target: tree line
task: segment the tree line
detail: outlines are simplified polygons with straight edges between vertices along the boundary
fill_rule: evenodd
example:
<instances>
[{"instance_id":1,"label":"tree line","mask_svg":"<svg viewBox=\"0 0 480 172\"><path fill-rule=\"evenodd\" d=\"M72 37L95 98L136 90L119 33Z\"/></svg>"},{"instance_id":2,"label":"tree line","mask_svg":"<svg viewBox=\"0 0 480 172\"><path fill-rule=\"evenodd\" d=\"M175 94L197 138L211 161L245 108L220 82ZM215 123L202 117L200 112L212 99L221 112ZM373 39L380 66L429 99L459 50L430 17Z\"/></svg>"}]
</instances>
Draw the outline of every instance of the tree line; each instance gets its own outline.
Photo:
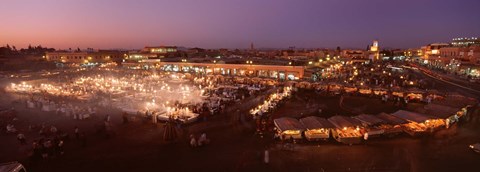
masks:
<instances>
[{"instance_id":1,"label":"tree line","mask_svg":"<svg viewBox=\"0 0 480 172\"><path fill-rule=\"evenodd\" d=\"M52 52L56 50L54 48L42 47L41 45L35 46L30 45L26 48L17 49L16 46L10 46L8 43L7 45L0 47L0 56L7 57L7 56L16 55L43 55L47 52Z\"/></svg>"}]
</instances>

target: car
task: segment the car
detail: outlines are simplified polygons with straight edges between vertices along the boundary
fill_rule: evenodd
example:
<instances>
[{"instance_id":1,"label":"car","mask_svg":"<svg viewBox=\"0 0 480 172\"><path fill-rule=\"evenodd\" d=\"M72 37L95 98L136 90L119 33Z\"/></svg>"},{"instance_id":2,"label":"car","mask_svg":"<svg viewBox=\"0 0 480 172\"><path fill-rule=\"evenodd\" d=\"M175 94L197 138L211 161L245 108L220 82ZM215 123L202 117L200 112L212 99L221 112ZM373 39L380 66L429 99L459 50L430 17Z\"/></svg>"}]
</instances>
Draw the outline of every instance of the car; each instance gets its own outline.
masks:
<instances>
[{"instance_id":1,"label":"car","mask_svg":"<svg viewBox=\"0 0 480 172\"><path fill-rule=\"evenodd\" d=\"M477 143L469 145L469 148L476 152L476 153L480 153L480 143Z\"/></svg>"},{"instance_id":2,"label":"car","mask_svg":"<svg viewBox=\"0 0 480 172\"><path fill-rule=\"evenodd\" d=\"M15 161L14 162L2 163L0 165L0 172L26 172L26 171L25 167L20 163Z\"/></svg>"}]
</instances>

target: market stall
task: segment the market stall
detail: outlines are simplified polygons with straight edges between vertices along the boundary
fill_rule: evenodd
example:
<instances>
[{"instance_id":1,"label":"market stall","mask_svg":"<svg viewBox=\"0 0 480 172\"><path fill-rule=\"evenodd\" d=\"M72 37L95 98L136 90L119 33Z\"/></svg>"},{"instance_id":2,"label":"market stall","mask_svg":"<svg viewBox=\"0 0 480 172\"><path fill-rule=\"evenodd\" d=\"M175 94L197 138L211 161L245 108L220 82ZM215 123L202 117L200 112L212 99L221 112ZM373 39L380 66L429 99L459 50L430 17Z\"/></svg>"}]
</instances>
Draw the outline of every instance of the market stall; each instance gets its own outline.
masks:
<instances>
[{"instance_id":1,"label":"market stall","mask_svg":"<svg viewBox=\"0 0 480 172\"><path fill-rule=\"evenodd\" d=\"M310 82L302 81L303 82L299 82L297 85L297 87L302 88L307 88L307 89L311 87L311 83Z\"/></svg>"},{"instance_id":2,"label":"market stall","mask_svg":"<svg viewBox=\"0 0 480 172\"><path fill-rule=\"evenodd\" d=\"M323 91L326 91L329 87L329 85L324 83L315 83L315 89Z\"/></svg>"},{"instance_id":3,"label":"market stall","mask_svg":"<svg viewBox=\"0 0 480 172\"><path fill-rule=\"evenodd\" d=\"M452 94L447 96L443 99L439 100L435 100L431 103L450 107L460 109L460 111L463 113L459 113L457 114L459 118L461 118L467 115L469 107L471 107L479 103L478 100L471 98L466 97L456 94Z\"/></svg>"},{"instance_id":4,"label":"market stall","mask_svg":"<svg viewBox=\"0 0 480 172\"><path fill-rule=\"evenodd\" d=\"M366 86L360 86L359 90L358 91L360 94L365 95L371 95L372 93L372 89L370 87Z\"/></svg>"},{"instance_id":5,"label":"market stall","mask_svg":"<svg viewBox=\"0 0 480 172\"><path fill-rule=\"evenodd\" d=\"M420 101L423 100L423 96L425 93L425 91L418 88L411 88L406 91L406 97L410 100Z\"/></svg>"},{"instance_id":6,"label":"market stall","mask_svg":"<svg viewBox=\"0 0 480 172\"><path fill-rule=\"evenodd\" d=\"M362 139L363 133L361 132L362 126L361 122L355 119L349 117L337 115L332 117L331 117L327 120L335 126L335 129L332 130L332 137L339 142L347 144L356 144L361 143Z\"/></svg>"},{"instance_id":7,"label":"market stall","mask_svg":"<svg viewBox=\"0 0 480 172\"><path fill-rule=\"evenodd\" d=\"M357 92L358 89L356 89L358 88L352 85L345 85L343 88L346 93L352 93Z\"/></svg>"},{"instance_id":8,"label":"market stall","mask_svg":"<svg viewBox=\"0 0 480 172\"><path fill-rule=\"evenodd\" d=\"M440 100L444 98L445 98L445 93L443 93L435 89L429 89L431 90L427 90L426 95L431 97L433 101L434 100Z\"/></svg>"},{"instance_id":9,"label":"market stall","mask_svg":"<svg viewBox=\"0 0 480 172\"><path fill-rule=\"evenodd\" d=\"M427 115L409 111L401 110L400 110L390 114L392 115L403 119L408 121L409 123L405 124L404 127L404 131L412 136L415 136L424 134L428 132L432 132L439 127L444 126L445 122L441 119Z\"/></svg>"},{"instance_id":10,"label":"market stall","mask_svg":"<svg viewBox=\"0 0 480 172\"><path fill-rule=\"evenodd\" d=\"M389 114L383 112L378 114L377 113L376 117L383 120L386 123L384 123L379 126L385 130L384 134L388 136L392 136L397 135L403 133L403 125L408 123L409 122L405 120Z\"/></svg>"},{"instance_id":11,"label":"market stall","mask_svg":"<svg viewBox=\"0 0 480 172\"><path fill-rule=\"evenodd\" d=\"M404 91L401 87L395 86L397 87L393 87L389 90L391 91L393 96L400 97L404 97Z\"/></svg>"},{"instance_id":12,"label":"market stall","mask_svg":"<svg viewBox=\"0 0 480 172\"><path fill-rule=\"evenodd\" d=\"M256 107L250 110L250 115L251 113L254 117L255 118L259 117L266 113L271 111L277 107L278 103L282 101L286 98L287 98L291 95L292 87L285 87L280 91L282 92L277 92L270 95L262 103Z\"/></svg>"},{"instance_id":13,"label":"market stall","mask_svg":"<svg viewBox=\"0 0 480 172\"><path fill-rule=\"evenodd\" d=\"M302 139L302 133L305 129L303 125L296 119L287 117L282 117L284 118L279 118L274 120L274 124L276 127L276 131L281 137L279 138L283 139L287 139L291 138L296 139Z\"/></svg>"},{"instance_id":14,"label":"market stall","mask_svg":"<svg viewBox=\"0 0 480 172\"><path fill-rule=\"evenodd\" d=\"M300 119L300 121L306 129L304 133L306 139L310 141L314 140L318 140L323 139L321 140L326 140L330 138L330 130L336 127L329 122L329 121L324 118L322 118L314 116L311 116Z\"/></svg>"},{"instance_id":15,"label":"market stall","mask_svg":"<svg viewBox=\"0 0 480 172\"><path fill-rule=\"evenodd\" d=\"M378 96L386 95L388 93L387 91L389 90L382 87L376 87L372 89L374 94Z\"/></svg>"},{"instance_id":16,"label":"market stall","mask_svg":"<svg viewBox=\"0 0 480 172\"><path fill-rule=\"evenodd\" d=\"M328 86L327 90L330 92L332 92L338 94L341 92L343 88L341 84L333 83L329 83Z\"/></svg>"},{"instance_id":17,"label":"market stall","mask_svg":"<svg viewBox=\"0 0 480 172\"><path fill-rule=\"evenodd\" d=\"M361 122L363 127L365 128L364 135L364 139L370 138L373 137L377 137L382 136L385 132L385 130L381 127L380 126L385 123L383 120L372 115L365 114L361 114L353 117Z\"/></svg>"},{"instance_id":18,"label":"market stall","mask_svg":"<svg viewBox=\"0 0 480 172\"><path fill-rule=\"evenodd\" d=\"M445 127L449 129L450 125L458 121L461 116L463 116L463 112L461 109L437 104L429 104L425 106L424 107L424 113L430 115L435 116L444 120L445 122Z\"/></svg>"},{"instance_id":19,"label":"market stall","mask_svg":"<svg viewBox=\"0 0 480 172\"><path fill-rule=\"evenodd\" d=\"M197 120L199 116L199 114L193 112L187 108L188 109L174 109L168 108L167 111L162 111L154 113L154 114L160 122L161 121L168 121L171 119L177 120L185 124L191 123Z\"/></svg>"}]
</instances>

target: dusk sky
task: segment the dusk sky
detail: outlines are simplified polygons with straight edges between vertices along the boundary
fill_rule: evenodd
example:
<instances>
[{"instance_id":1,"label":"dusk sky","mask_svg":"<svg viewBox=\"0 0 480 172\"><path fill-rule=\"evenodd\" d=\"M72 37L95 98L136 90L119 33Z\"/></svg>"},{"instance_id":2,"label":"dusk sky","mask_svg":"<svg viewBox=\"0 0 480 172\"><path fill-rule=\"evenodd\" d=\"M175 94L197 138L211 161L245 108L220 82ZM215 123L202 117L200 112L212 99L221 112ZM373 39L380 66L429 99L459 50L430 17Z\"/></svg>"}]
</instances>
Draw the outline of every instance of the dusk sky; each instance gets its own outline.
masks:
<instances>
[{"instance_id":1,"label":"dusk sky","mask_svg":"<svg viewBox=\"0 0 480 172\"><path fill-rule=\"evenodd\" d=\"M169 1L151 0L5 0L0 7L0 45L10 44L21 48L31 44L63 49L70 48L118 48L137 49L149 45L171 45L208 48L247 48L252 41L257 48L285 48L291 46L309 48L333 48L337 46L364 49L374 39L380 39L380 46L395 48L413 48L434 42L448 42L454 37L465 37L480 36L480 0L187 0L173 0Z\"/></svg>"}]
</instances>

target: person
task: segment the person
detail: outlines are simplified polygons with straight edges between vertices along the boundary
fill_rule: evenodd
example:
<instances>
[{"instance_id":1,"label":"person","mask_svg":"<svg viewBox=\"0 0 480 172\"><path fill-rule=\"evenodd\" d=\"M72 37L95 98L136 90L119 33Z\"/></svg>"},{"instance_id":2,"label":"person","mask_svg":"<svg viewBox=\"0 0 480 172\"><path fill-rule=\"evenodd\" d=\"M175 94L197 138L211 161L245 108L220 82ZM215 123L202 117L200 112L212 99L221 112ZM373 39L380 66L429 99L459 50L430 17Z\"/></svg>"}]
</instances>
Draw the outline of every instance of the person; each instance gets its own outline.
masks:
<instances>
[{"instance_id":1,"label":"person","mask_svg":"<svg viewBox=\"0 0 480 172\"><path fill-rule=\"evenodd\" d=\"M87 146L87 142L85 133L84 132L80 134L81 143L82 147L86 147Z\"/></svg>"},{"instance_id":2,"label":"person","mask_svg":"<svg viewBox=\"0 0 480 172\"><path fill-rule=\"evenodd\" d=\"M55 126L51 126L50 131L52 134L56 134L58 130L57 129Z\"/></svg>"},{"instance_id":3,"label":"person","mask_svg":"<svg viewBox=\"0 0 480 172\"><path fill-rule=\"evenodd\" d=\"M123 123L124 124L128 123L128 117L126 112L125 111L122 115Z\"/></svg>"},{"instance_id":4,"label":"person","mask_svg":"<svg viewBox=\"0 0 480 172\"><path fill-rule=\"evenodd\" d=\"M74 131L76 139L78 140L80 135L79 130L80 129L76 126L75 125Z\"/></svg>"},{"instance_id":5,"label":"person","mask_svg":"<svg viewBox=\"0 0 480 172\"><path fill-rule=\"evenodd\" d=\"M23 133L19 133L17 136L17 138L19 141L21 145L25 145L26 143L26 139L24 134Z\"/></svg>"},{"instance_id":6,"label":"person","mask_svg":"<svg viewBox=\"0 0 480 172\"><path fill-rule=\"evenodd\" d=\"M198 146L200 146L205 145L209 143L209 140L207 138L206 133L202 133L198 141Z\"/></svg>"},{"instance_id":7,"label":"person","mask_svg":"<svg viewBox=\"0 0 480 172\"><path fill-rule=\"evenodd\" d=\"M40 130L39 131L39 135L44 136L45 136L45 131L44 133L45 127L42 123Z\"/></svg>"},{"instance_id":8,"label":"person","mask_svg":"<svg viewBox=\"0 0 480 172\"><path fill-rule=\"evenodd\" d=\"M64 154L64 150L63 147L64 143L63 140L60 140L58 144L57 145L57 149L61 156L62 155Z\"/></svg>"},{"instance_id":9,"label":"person","mask_svg":"<svg viewBox=\"0 0 480 172\"><path fill-rule=\"evenodd\" d=\"M295 142L295 138L294 140L293 136L289 136L291 137L289 138L291 143L291 148L293 151L295 144L294 146Z\"/></svg>"},{"instance_id":10,"label":"person","mask_svg":"<svg viewBox=\"0 0 480 172\"><path fill-rule=\"evenodd\" d=\"M368 140L368 136L369 138L367 131L364 135L364 140Z\"/></svg>"},{"instance_id":11,"label":"person","mask_svg":"<svg viewBox=\"0 0 480 172\"><path fill-rule=\"evenodd\" d=\"M14 126L13 124L7 124L6 128L8 133L16 133L17 131L17 130Z\"/></svg>"},{"instance_id":12,"label":"person","mask_svg":"<svg viewBox=\"0 0 480 172\"><path fill-rule=\"evenodd\" d=\"M33 162L35 162L41 158L41 152L40 147L37 141L35 139L32 143L33 154L32 154L31 158Z\"/></svg>"},{"instance_id":13,"label":"person","mask_svg":"<svg viewBox=\"0 0 480 172\"><path fill-rule=\"evenodd\" d=\"M44 159L49 158L47 157L51 154L50 150L51 152L51 141L49 140L45 140L47 141L43 141L43 147L42 156Z\"/></svg>"},{"instance_id":14,"label":"person","mask_svg":"<svg viewBox=\"0 0 480 172\"><path fill-rule=\"evenodd\" d=\"M264 151L264 163L267 164L269 163L269 153L268 149Z\"/></svg>"},{"instance_id":15,"label":"person","mask_svg":"<svg viewBox=\"0 0 480 172\"><path fill-rule=\"evenodd\" d=\"M105 119L106 122L110 122L110 117L111 119L110 115L107 115Z\"/></svg>"},{"instance_id":16,"label":"person","mask_svg":"<svg viewBox=\"0 0 480 172\"><path fill-rule=\"evenodd\" d=\"M192 147L196 147L197 145L196 139L195 139L194 135L190 135L190 140L191 138L190 142L190 146Z\"/></svg>"},{"instance_id":17,"label":"person","mask_svg":"<svg viewBox=\"0 0 480 172\"><path fill-rule=\"evenodd\" d=\"M112 131L112 126L110 122L105 121L104 124L105 134L106 138L110 138L110 135Z\"/></svg>"}]
</instances>

